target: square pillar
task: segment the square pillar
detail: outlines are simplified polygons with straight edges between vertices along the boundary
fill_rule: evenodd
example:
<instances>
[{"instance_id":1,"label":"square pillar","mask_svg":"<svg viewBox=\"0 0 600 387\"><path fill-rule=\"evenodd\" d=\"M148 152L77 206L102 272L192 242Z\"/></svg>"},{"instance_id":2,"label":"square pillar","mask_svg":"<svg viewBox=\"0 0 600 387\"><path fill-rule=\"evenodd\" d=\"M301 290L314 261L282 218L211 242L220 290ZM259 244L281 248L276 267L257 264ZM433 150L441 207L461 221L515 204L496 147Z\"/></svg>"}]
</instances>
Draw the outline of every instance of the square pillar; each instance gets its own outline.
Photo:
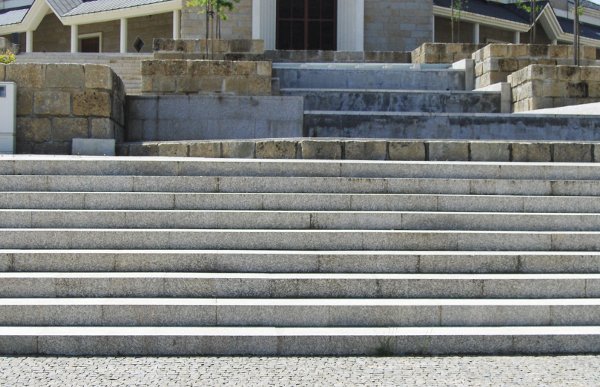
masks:
<instances>
[{"instance_id":1,"label":"square pillar","mask_svg":"<svg viewBox=\"0 0 600 387\"><path fill-rule=\"evenodd\" d=\"M78 51L78 25L71 25L71 53L77 53Z\"/></svg>"},{"instance_id":2,"label":"square pillar","mask_svg":"<svg viewBox=\"0 0 600 387\"><path fill-rule=\"evenodd\" d=\"M520 33L519 31L515 31L514 34L514 43L516 44L520 44Z\"/></svg>"},{"instance_id":3,"label":"square pillar","mask_svg":"<svg viewBox=\"0 0 600 387\"><path fill-rule=\"evenodd\" d=\"M475 44L479 44L480 42L480 25L479 23L475 23L473 26L473 43Z\"/></svg>"},{"instance_id":4,"label":"square pillar","mask_svg":"<svg viewBox=\"0 0 600 387\"><path fill-rule=\"evenodd\" d=\"M128 28L128 20L125 18L121 18L120 21L120 53L127 53Z\"/></svg>"}]
</instances>

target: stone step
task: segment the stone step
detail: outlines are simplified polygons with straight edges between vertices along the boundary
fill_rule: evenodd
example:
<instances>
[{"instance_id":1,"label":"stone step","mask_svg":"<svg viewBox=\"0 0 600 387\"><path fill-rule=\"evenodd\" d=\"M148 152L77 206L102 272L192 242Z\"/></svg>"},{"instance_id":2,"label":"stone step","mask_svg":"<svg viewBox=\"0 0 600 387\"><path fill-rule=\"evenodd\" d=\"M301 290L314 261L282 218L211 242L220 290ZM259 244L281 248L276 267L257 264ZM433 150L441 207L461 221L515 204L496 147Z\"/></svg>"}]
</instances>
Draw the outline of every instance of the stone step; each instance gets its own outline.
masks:
<instances>
[{"instance_id":1,"label":"stone step","mask_svg":"<svg viewBox=\"0 0 600 387\"><path fill-rule=\"evenodd\" d=\"M259 328L229 327L0 327L1 346L0 353L7 355L53 355L94 356L137 355L141 356L208 355L300 356L349 355L389 356L395 355L518 355L563 354L595 354L600 346L600 327L595 326L545 327L517 327L499 327L355 328L283 328L263 327Z\"/></svg>"},{"instance_id":2,"label":"stone step","mask_svg":"<svg viewBox=\"0 0 600 387\"><path fill-rule=\"evenodd\" d=\"M515 114L480 114L448 113L386 112L318 111L305 111L304 122L304 134L309 137L375 138L388 139L432 139L475 140L498 140L557 141L600 141L600 129L597 124L597 116L569 115Z\"/></svg>"},{"instance_id":3,"label":"stone step","mask_svg":"<svg viewBox=\"0 0 600 387\"><path fill-rule=\"evenodd\" d=\"M78 297L82 298L127 297L260 298L377 298L489 298L496 299L583 298L600 298L600 274L323 274L285 273L277 274L255 273L169 273L149 272L127 273L112 272L98 273L27 273L1 272L0 277L0 298L61 298Z\"/></svg>"},{"instance_id":4,"label":"stone step","mask_svg":"<svg viewBox=\"0 0 600 387\"><path fill-rule=\"evenodd\" d=\"M457 113L501 113L501 94L494 92L437 91L408 90L404 91L390 90L361 90L325 89L280 89L281 94L289 96L304 96L304 110L347 111L376 111L399 112L427 112L436 113L440 112Z\"/></svg>"},{"instance_id":5,"label":"stone step","mask_svg":"<svg viewBox=\"0 0 600 387\"><path fill-rule=\"evenodd\" d=\"M359 160L422 161L442 161L446 160L459 161L516 162L585 162L600 161L600 146L589 142L547 142L543 141L532 143L522 142L482 140L467 141L447 140L401 140L334 138L330 139L303 138L280 139L226 140L149 141L120 143L117 147L117 151L120 156L153 156L223 158L304 159Z\"/></svg>"},{"instance_id":6,"label":"stone step","mask_svg":"<svg viewBox=\"0 0 600 387\"><path fill-rule=\"evenodd\" d=\"M282 179L292 177L349 177L361 181L374 180L378 178L437 178L470 179L513 179L558 180L562 179L583 180L591 180L600 179L600 169L597 164L587 163L514 163L490 162L449 162L441 161L431 162L409 161L293 160L177 158L153 157L106 157L27 155L0 155L0 175L45 175L70 175L88 175L96 177L103 175L112 179L113 176L140 177L148 176L199 177L213 176L218 177L277 177ZM592 147L579 150L590 152ZM570 150L574 152L579 148L574 148Z\"/></svg>"},{"instance_id":7,"label":"stone step","mask_svg":"<svg viewBox=\"0 0 600 387\"><path fill-rule=\"evenodd\" d=\"M0 228L90 228L153 229L217 229L338 230L451 230L508 231L600 231L600 214L563 213L565 214L492 212L424 212L414 211L407 212L337 211L267 211L245 210L10 210L0 209Z\"/></svg>"},{"instance_id":8,"label":"stone step","mask_svg":"<svg viewBox=\"0 0 600 387\"><path fill-rule=\"evenodd\" d=\"M465 274L470 273L591 273L598 273L600 262L600 252L512 251L501 252L483 251L464 252L446 251L313 251L239 250L71 250L0 250L0 272L7 272L216 272L239 273L243 272L266 273L443 273Z\"/></svg>"},{"instance_id":9,"label":"stone step","mask_svg":"<svg viewBox=\"0 0 600 387\"><path fill-rule=\"evenodd\" d=\"M465 72L460 70L453 70L436 68L428 69L413 69L408 67L384 68L380 65L369 68L368 66L335 66L331 68L318 67L308 68L310 67L273 66L273 76L280 79L280 88L317 88L340 89L370 89L425 90L465 90Z\"/></svg>"},{"instance_id":10,"label":"stone step","mask_svg":"<svg viewBox=\"0 0 600 387\"><path fill-rule=\"evenodd\" d=\"M482 300L472 299L229 299L110 298L106 299L96 298L27 298L23 299L0 299L0 326L156 326L215 327L219 326L254 327L394 327L511 326L600 326L600 299L501 300L491 299Z\"/></svg>"},{"instance_id":11,"label":"stone step","mask_svg":"<svg viewBox=\"0 0 600 387\"><path fill-rule=\"evenodd\" d=\"M86 175L82 176L0 175L0 192L7 191L88 192L152 192L187 193L340 193L367 194L432 194L485 195L572 196L600 196L600 180L540 180L518 179L514 180L500 179L451 179L383 178L377 179L341 177L234 177L168 176L100 176Z\"/></svg>"},{"instance_id":12,"label":"stone step","mask_svg":"<svg viewBox=\"0 0 600 387\"><path fill-rule=\"evenodd\" d=\"M411 251L415 250L468 251L600 251L600 232L590 231L480 231L412 230L322 230L198 229L69 229L59 228L35 229L3 228L0 232L0 249L165 249L199 250L208 249L247 250L364 250L372 251L385 250Z\"/></svg>"},{"instance_id":13,"label":"stone step","mask_svg":"<svg viewBox=\"0 0 600 387\"><path fill-rule=\"evenodd\" d=\"M497 212L534 213L600 213L600 197L572 196L567 198L560 196L478 195L392 194L327 194L311 193L299 195L292 193L190 193L145 192L0 192L0 208L4 209L77 210L274 210L303 211L408 211Z\"/></svg>"}]
</instances>

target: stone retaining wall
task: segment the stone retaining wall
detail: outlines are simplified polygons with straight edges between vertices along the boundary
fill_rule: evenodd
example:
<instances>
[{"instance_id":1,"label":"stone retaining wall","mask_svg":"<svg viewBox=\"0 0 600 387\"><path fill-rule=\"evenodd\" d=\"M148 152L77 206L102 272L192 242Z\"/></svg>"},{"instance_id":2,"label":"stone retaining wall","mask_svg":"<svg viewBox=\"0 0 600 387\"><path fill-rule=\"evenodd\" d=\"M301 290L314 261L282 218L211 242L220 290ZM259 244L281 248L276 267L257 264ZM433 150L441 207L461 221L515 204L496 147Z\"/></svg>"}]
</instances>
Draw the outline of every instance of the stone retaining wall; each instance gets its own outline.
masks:
<instances>
[{"instance_id":1,"label":"stone retaining wall","mask_svg":"<svg viewBox=\"0 0 600 387\"><path fill-rule=\"evenodd\" d=\"M530 65L508 76L508 80L511 85L513 106L513 111L518 112L596 102L600 101L600 67L596 66L583 67L569 66Z\"/></svg>"},{"instance_id":2,"label":"stone retaining wall","mask_svg":"<svg viewBox=\"0 0 600 387\"><path fill-rule=\"evenodd\" d=\"M0 66L0 80L11 81L17 83L17 153L58 154L70 154L72 138L123 139L125 93L122 81L108 66L98 65L56 64L11 64Z\"/></svg>"},{"instance_id":3,"label":"stone retaining wall","mask_svg":"<svg viewBox=\"0 0 600 387\"><path fill-rule=\"evenodd\" d=\"M475 88L485 87L500 82L506 82L509 74L524 68L531 64L552 65L571 65L573 62L574 51L572 46L566 45L538 45L516 44L490 44L472 54L475 61ZM581 65L592 65L596 64L596 48L587 46L580 49Z\"/></svg>"},{"instance_id":4,"label":"stone retaining wall","mask_svg":"<svg viewBox=\"0 0 600 387\"><path fill-rule=\"evenodd\" d=\"M298 63L312 62L321 63L325 62L338 63L411 63L411 53L402 51L333 51L311 50L267 50L262 54L232 53L225 54L224 58L227 60L266 60L274 62L300 62Z\"/></svg>"},{"instance_id":5,"label":"stone retaining wall","mask_svg":"<svg viewBox=\"0 0 600 387\"><path fill-rule=\"evenodd\" d=\"M262 61L220 61L198 60L147 60L142 62L142 93L165 94L223 93L229 93L237 95L271 95L271 90L272 67L270 62Z\"/></svg>"},{"instance_id":6,"label":"stone retaining wall","mask_svg":"<svg viewBox=\"0 0 600 387\"><path fill-rule=\"evenodd\" d=\"M453 63L465 59L471 59L474 52L475 52L485 46L484 44L451 43L424 43L419 47L412 51L412 63L428 64L443 63Z\"/></svg>"},{"instance_id":7,"label":"stone retaining wall","mask_svg":"<svg viewBox=\"0 0 600 387\"><path fill-rule=\"evenodd\" d=\"M435 141L403 140L394 141L354 139L343 140L327 139L301 139L276 139L229 141L146 142L122 144L118 147L118 154L124 156L170 156L187 157L291 159L324 159L418 161L483 161L528 162L600 162L600 145L592 143L513 142L489 141Z\"/></svg>"},{"instance_id":8,"label":"stone retaining wall","mask_svg":"<svg viewBox=\"0 0 600 387\"><path fill-rule=\"evenodd\" d=\"M185 39L154 38L153 43L154 58L159 59L224 59L224 54L234 53L260 54L264 53L264 44L263 40L238 39L226 40ZM207 56L207 43L209 53Z\"/></svg>"}]
</instances>

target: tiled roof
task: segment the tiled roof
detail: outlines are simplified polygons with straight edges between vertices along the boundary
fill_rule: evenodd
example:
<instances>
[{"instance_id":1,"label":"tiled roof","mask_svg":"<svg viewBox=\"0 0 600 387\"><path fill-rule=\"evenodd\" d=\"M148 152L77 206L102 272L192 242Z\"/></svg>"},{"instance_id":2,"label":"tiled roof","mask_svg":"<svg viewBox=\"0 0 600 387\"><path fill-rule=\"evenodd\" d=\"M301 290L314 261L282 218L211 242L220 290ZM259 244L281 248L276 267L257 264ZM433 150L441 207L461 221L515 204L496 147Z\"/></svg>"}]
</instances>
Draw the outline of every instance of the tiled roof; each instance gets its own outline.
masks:
<instances>
[{"instance_id":1,"label":"tiled roof","mask_svg":"<svg viewBox=\"0 0 600 387\"><path fill-rule=\"evenodd\" d=\"M74 9L78 6L84 2L81 0L47 0L47 1L51 7L59 16L63 16Z\"/></svg>"},{"instance_id":2,"label":"tiled roof","mask_svg":"<svg viewBox=\"0 0 600 387\"><path fill-rule=\"evenodd\" d=\"M580 32L581 36L593 39L600 40L600 26L597 26L585 23L580 23ZM574 30L573 27L573 20L561 17L557 17L562 30L566 33L572 34Z\"/></svg>"},{"instance_id":3,"label":"tiled roof","mask_svg":"<svg viewBox=\"0 0 600 387\"><path fill-rule=\"evenodd\" d=\"M493 17L509 21L529 24L530 17L528 13L518 8L512 4L504 4L491 1L481 0L469 0L464 6L463 10L473 13L485 16ZM450 8L451 0L434 0L434 5ZM547 3L547 1L540 1L539 4L543 8Z\"/></svg>"},{"instance_id":4,"label":"tiled roof","mask_svg":"<svg viewBox=\"0 0 600 387\"><path fill-rule=\"evenodd\" d=\"M56 1L63 1L67 2L78 1L81 3L73 9L61 16L72 16L88 14L102 12L135 7L152 4L164 2L169 0L99 0L83 2L76 0L53 0Z\"/></svg>"},{"instance_id":5,"label":"tiled roof","mask_svg":"<svg viewBox=\"0 0 600 387\"><path fill-rule=\"evenodd\" d=\"M15 24L21 23L30 8L24 8L22 9L14 9L4 12L0 13L0 26Z\"/></svg>"}]
</instances>

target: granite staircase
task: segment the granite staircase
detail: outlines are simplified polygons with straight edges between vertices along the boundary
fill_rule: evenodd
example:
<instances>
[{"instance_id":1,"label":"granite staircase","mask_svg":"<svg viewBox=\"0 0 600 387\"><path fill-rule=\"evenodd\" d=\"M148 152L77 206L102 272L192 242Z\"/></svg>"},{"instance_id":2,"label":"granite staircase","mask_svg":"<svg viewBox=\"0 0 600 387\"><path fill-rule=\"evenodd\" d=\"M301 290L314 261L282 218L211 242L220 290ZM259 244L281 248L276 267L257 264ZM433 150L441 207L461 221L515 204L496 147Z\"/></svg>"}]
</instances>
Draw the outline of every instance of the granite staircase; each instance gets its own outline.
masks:
<instances>
[{"instance_id":1,"label":"granite staircase","mask_svg":"<svg viewBox=\"0 0 600 387\"><path fill-rule=\"evenodd\" d=\"M278 78L282 96L305 96L304 136L309 137L465 140L596 141L600 140L600 126L595 116L560 116L529 114L507 114L507 102L502 107L502 93L494 91L473 91L466 70L456 65L349 63L273 63L274 77Z\"/></svg>"},{"instance_id":2,"label":"granite staircase","mask_svg":"<svg viewBox=\"0 0 600 387\"><path fill-rule=\"evenodd\" d=\"M60 156L0 156L0 354L11 355L374 355L529 354L600 353L600 168L593 164L524 163L231 160L180 158L92 158Z\"/></svg>"}]
</instances>

